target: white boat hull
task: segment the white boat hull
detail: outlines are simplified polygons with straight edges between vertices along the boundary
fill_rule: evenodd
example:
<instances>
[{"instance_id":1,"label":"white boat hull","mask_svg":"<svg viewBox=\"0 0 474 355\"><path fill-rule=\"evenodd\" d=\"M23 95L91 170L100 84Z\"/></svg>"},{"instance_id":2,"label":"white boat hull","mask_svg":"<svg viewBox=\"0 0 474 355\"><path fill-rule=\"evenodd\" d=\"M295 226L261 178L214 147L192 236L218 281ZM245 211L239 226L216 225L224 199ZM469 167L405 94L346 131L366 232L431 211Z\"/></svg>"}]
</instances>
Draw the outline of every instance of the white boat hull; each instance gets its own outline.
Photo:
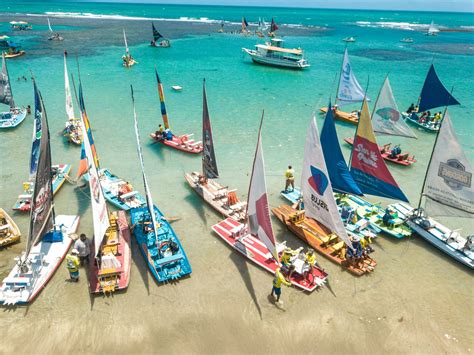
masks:
<instances>
[{"instance_id":1,"label":"white boat hull","mask_svg":"<svg viewBox=\"0 0 474 355\"><path fill-rule=\"evenodd\" d=\"M303 69L311 66L303 58L297 61L289 60L273 57L263 56L253 51L243 48L243 51L249 55L255 63L266 65L281 67L297 69Z\"/></svg>"},{"instance_id":2,"label":"white boat hull","mask_svg":"<svg viewBox=\"0 0 474 355\"><path fill-rule=\"evenodd\" d=\"M72 243L71 234L75 233L79 224L79 216L65 215L57 215L55 223L62 228L63 236L63 240L59 242L44 242L42 241L32 248L28 258L31 262L30 269L28 273L22 273L18 265L15 265L9 275L4 279L0 288L0 304L6 305L27 304L33 301L50 280L66 255Z\"/></svg>"},{"instance_id":3,"label":"white boat hull","mask_svg":"<svg viewBox=\"0 0 474 355\"><path fill-rule=\"evenodd\" d=\"M450 256L457 261L467 266L472 269L474 268L474 254L470 251L463 252L462 249L466 241L466 240L445 226L436 221L431 218L421 217L410 217L414 209L410 206L403 203L392 204L391 206L397 210L400 218L406 219L406 224L414 231L424 239L437 248ZM431 227L426 229L422 225L423 221L429 221ZM454 236L454 238L449 237Z\"/></svg>"}]
</instances>

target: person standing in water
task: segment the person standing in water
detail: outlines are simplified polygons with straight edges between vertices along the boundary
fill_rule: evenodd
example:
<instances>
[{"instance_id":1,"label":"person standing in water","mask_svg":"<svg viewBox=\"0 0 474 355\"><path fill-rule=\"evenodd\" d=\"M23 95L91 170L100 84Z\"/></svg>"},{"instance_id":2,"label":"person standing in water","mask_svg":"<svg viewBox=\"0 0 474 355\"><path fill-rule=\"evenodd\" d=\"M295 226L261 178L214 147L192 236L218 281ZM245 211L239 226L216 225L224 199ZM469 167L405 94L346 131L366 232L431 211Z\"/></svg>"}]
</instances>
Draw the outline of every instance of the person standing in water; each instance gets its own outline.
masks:
<instances>
[{"instance_id":1,"label":"person standing in water","mask_svg":"<svg viewBox=\"0 0 474 355\"><path fill-rule=\"evenodd\" d=\"M79 267L80 263L79 256L78 258L79 252L75 249L73 249L70 254L67 254L66 259L66 266L69 272L70 278L71 281L78 282L79 280Z\"/></svg>"},{"instance_id":2,"label":"person standing in water","mask_svg":"<svg viewBox=\"0 0 474 355\"><path fill-rule=\"evenodd\" d=\"M291 186L292 188L291 192L292 191L294 191L294 180L295 170L291 167L293 166L289 165L287 171L286 169L285 176L286 180L284 192L290 192L288 188Z\"/></svg>"},{"instance_id":3,"label":"person standing in water","mask_svg":"<svg viewBox=\"0 0 474 355\"><path fill-rule=\"evenodd\" d=\"M275 272L275 276L273 280L273 286L271 294L274 298L276 294L276 302L278 303L280 302L281 290L281 285L283 284L287 286L291 286L291 283L286 280L279 267L278 267Z\"/></svg>"}]
</instances>

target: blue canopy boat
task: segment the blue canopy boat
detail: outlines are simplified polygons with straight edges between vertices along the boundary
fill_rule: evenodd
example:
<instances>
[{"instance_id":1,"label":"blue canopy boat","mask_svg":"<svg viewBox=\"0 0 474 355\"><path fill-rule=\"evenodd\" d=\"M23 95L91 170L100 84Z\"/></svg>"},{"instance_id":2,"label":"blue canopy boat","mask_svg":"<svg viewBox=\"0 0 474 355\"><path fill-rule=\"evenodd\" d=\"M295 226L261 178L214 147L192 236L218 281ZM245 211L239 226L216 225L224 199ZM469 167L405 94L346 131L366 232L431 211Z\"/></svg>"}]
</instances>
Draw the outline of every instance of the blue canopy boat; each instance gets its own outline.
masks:
<instances>
[{"instance_id":1,"label":"blue canopy boat","mask_svg":"<svg viewBox=\"0 0 474 355\"><path fill-rule=\"evenodd\" d=\"M408 122L429 132L437 132L440 128L441 120L435 121L432 116L425 116L418 114L435 108L454 105L459 105L460 103L444 86L437 75L433 63L429 70L422 89L418 102L418 112L406 112L403 114L407 121Z\"/></svg>"},{"instance_id":2,"label":"blue canopy boat","mask_svg":"<svg viewBox=\"0 0 474 355\"><path fill-rule=\"evenodd\" d=\"M137 149L139 157L146 196L146 207L134 208L131 211L131 222L134 227L133 232L140 250L147 263L150 270L156 281L160 283L179 279L188 275L193 271L183 248L177 236L169 223L161 212L153 203L145 174L143 158L140 143L138 124L132 87L132 97L134 116L134 124L137 143Z\"/></svg>"}]
</instances>

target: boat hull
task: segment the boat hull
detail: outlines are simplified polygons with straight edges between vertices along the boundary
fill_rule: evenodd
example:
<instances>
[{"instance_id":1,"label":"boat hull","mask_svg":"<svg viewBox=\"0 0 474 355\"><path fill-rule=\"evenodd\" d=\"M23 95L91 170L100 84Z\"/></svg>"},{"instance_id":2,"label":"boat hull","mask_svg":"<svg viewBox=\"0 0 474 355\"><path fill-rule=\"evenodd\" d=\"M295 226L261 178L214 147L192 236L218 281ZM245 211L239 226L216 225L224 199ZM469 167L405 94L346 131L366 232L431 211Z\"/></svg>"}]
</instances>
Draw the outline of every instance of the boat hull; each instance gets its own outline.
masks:
<instances>
[{"instance_id":1,"label":"boat hull","mask_svg":"<svg viewBox=\"0 0 474 355\"><path fill-rule=\"evenodd\" d=\"M254 63L269 66L287 68L291 69L295 69L302 70L311 66L305 62L307 61L293 61L275 58L263 56L257 54L249 50L244 48L243 51L249 55Z\"/></svg>"},{"instance_id":2,"label":"boat hull","mask_svg":"<svg viewBox=\"0 0 474 355\"><path fill-rule=\"evenodd\" d=\"M30 269L33 272L23 273L21 272L18 265L15 265L9 275L4 279L0 288L0 304L7 305L28 304L34 301L39 294L45 287L56 271L65 257L72 243L71 235L76 232L79 224L79 216L63 215L58 215L56 218L56 225L62 225L63 237L62 241L52 242L48 242L40 241L37 245L32 247L29 257L28 257L31 262Z\"/></svg>"},{"instance_id":3,"label":"boat hull","mask_svg":"<svg viewBox=\"0 0 474 355\"><path fill-rule=\"evenodd\" d=\"M120 186L127 182L113 174L106 168L101 168L99 172L101 185L106 200L114 206L122 210L127 211L133 208L141 207L146 202L144 197L139 193L135 191L134 192L133 198L123 200L118 197ZM82 177L86 181L88 181L90 175L86 174Z\"/></svg>"},{"instance_id":4,"label":"boat hull","mask_svg":"<svg viewBox=\"0 0 474 355\"><path fill-rule=\"evenodd\" d=\"M16 224L10 216L0 207L0 220L2 224L0 224L0 248L13 244L19 241L21 236L20 230Z\"/></svg>"},{"instance_id":5,"label":"boat hull","mask_svg":"<svg viewBox=\"0 0 474 355\"><path fill-rule=\"evenodd\" d=\"M158 139L156 134L153 133L149 136L156 142L158 142L166 146L188 153L194 154L198 154L203 151L203 147L202 142L196 142L192 139L190 139L191 134L186 134L179 136L173 135L173 139L169 140Z\"/></svg>"},{"instance_id":6,"label":"boat hull","mask_svg":"<svg viewBox=\"0 0 474 355\"><path fill-rule=\"evenodd\" d=\"M221 185L216 180L208 180L206 184L202 184L199 182L200 178L200 174L196 172L193 172L189 174L185 174L185 179L193 190L206 202L217 211L226 217L228 217L241 222L245 221L246 217L245 209L246 207L246 202L239 201L232 206L228 206L227 196L228 188Z\"/></svg>"},{"instance_id":7,"label":"boat hull","mask_svg":"<svg viewBox=\"0 0 474 355\"><path fill-rule=\"evenodd\" d=\"M5 129L14 128L18 126L19 124L23 122L26 116L26 111L25 109L15 108L19 111L18 112L17 114L13 114L10 112L0 112L0 129Z\"/></svg>"},{"instance_id":8,"label":"boat hull","mask_svg":"<svg viewBox=\"0 0 474 355\"><path fill-rule=\"evenodd\" d=\"M61 164L57 165L53 165L53 167L57 167L59 171L52 179L52 187L53 195L55 195L63 185L66 180L66 176L68 176L71 171L72 165L68 164ZM13 207L13 210L23 212L30 211L31 207L31 200L32 190L30 191L26 191L21 195L19 197L17 201Z\"/></svg>"},{"instance_id":9,"label":"boat hull","mask_svg":"<svg viewBox=\"0 0 474 355\"><path fill-rule=\"evenodd\" d=\"M411 115L406 113L402 113L402 115L406 120L408 122L411 124L415 125L417 127L421 128L426 131L429 132L435 133L435 132L439 131L439 125L436 127L432 124L421 123L416 119L412 119Z\"/></svg>"},{"instance_id":10,"label":"boat hull","mask_svg":"<svg viewBox=\"0 0 474 355\"><path fill-rule=\"evenodd\" d=\"M235 229L243 228L242 224L230 218L228 218L212 226L213 231L231 247L253 262L274 275L279 265L267 248L258 238L248 233L238 238L234 237L232 231ZM314 267L312 271L306 278L295 272L290 279L292 284L306 291L310 292L314 291L317 287L324 285L328 275L325 271ZM284 249L285 244L282 244Z\"/></svg>"},{"instance_id":11,"label":"boat hull","mask_svg":"<svg viewBox=\"0 0 474 355\"><path fill-rule=\"evenodd\" d=\"M125 212L123 211L118 211L117 228L118 234L119 232L116 258L120 263L121 267L118 271L118 281L115 285L115 290L117 291L126 289L128 287L130 279L131 262L130 235L130 231ZM98 278L99 276L99 269L96 260L93 256L95 252L93 247L90 258L89 271L89 287L92 294L102 293L103 291Z\"/></svg>"},{"instance_id":12,"label":"boat hull","mask_svg":"<svg viewBox=\"0 0 474 355\"><path fill-rule=\"evenodd\" d=\"M149 221L150 217L148 213L148 208L134 208L130 211L131 215L131 222L134 227L133 232L134 237L151 273L157 282L161 283L178 280L192 273L192 269L184 250L177 236L169 223L165 220L163 215L155 205L154 210L157 221L160 225L158 229L158 235L156 239L153 232L145 232L143 221ZM170 240L178 245L178 251L170 255L164 254L162 250Z\"/></svg>"},{"instance_id":13,"label":"boat hull","mask_svg":"<svg viewBox=\"0 0 474 355\"><path fill-rule=\"evenodd\" d=\"M21 50L16 53L5 53L5 58L8 59L14 58L22 56L27 53L23 50Z\"/></svg>"},{"instance_id":14,"label":"boat hull","mask_svg":"<svg viewBox=\"0 0 474 355\"><path fill-rule=\"evenodd\" d=\"M385 152L381 154L384 160L388 161L395 164L405 166L410 166L416 163L416 159L412 156L405 152L398 154L394 158L390 157L390 152ZM344 138L344 141L348 144L352 146L353 144L353 138ZM383 148L383 147L378 146L379 151L382 152Z\"/></svg>"},{"instance_id":15,"label":"boat hull","mask_svg":"<svg viewBox=\"0 0 474 355\"><path fill-rule=\"evenodd\" d=\"M355 113L349 113L339 110L334 110L333 113L334 118L340 121L346 122L355 125L357 125L359 120L358 115ZM323 107L319 110L323 113L327 113L327 107Z\"/></svg>"},{"instance_id":16,"label":"boat hull","mask_svg":"<svg viewBox=\"0 0 474 355\"><path fill-rule=\"evenodd\" d=\"M474 252L464 253L461 249L466 240L461 237L461 241L452 240L450 243L449 238L454 232L445 226L430 218L414 216L413 215L414 208L404 203L397 203L392 205L402 216L406 217L406 224L421 237L435 247L448 255L455 260L468 267L474 269ZM422 225L425 221L429 221L431 228L424 228Z\"/></svg>"},{"instance_id":17,"label":"boat hull","mask_svg":"<svg viewBox=\"0 0 474 355\"><path fill-rule=\"evenodd\" d=\"M371 259L367 259L363 262L363 266L359 266L348 263L346 259L341 256L341 249L345 248L344 243L338 237L333 235L326 227L313 219L306 217L301 221L297 223L292 223L291 217L298 211L290 206L283 205L272 209L272 213L293 233L312 247L321 254L333 262L340 265L353 274L359 276L371 272L375 268L376 264L375 260Z\"/></svg>"}]
</instances>

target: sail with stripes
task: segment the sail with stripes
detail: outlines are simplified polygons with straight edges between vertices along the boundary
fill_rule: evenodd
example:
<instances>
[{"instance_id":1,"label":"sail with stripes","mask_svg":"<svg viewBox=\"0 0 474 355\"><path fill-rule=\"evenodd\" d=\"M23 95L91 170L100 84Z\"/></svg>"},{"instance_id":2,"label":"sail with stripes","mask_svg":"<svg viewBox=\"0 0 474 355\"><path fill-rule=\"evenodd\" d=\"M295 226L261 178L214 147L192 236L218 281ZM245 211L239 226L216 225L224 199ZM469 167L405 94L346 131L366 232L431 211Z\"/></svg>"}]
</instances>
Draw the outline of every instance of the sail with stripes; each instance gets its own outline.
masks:
<instances>
[{"instance_id":1,"label":"sail with stripes","mask_svg":"<svg viewBox=\"0 0 474 355\"><path fill-rule=\"evenodd\" d=\"M328 173L316 123L315 117L313 117L308 129L304 151L304 158L301 187L305 210L306 217L312 218L321 223L345 242L348 247L352 248L352 244L349 239L348 235L340 216L334 196L332 185Z\"/></svg>"},{"instance_id":2,"label":"sail with stripes","mask_svg":"<svg viewBox=\"0 0 474 355\"><path fill-rule=\"evenodd\" d=\"M373 131L367 101L364 99L352 151L351 172L355 180L363 193L382 197L395 199L408 202L407 198L399 187L395 180L388 169L382 157Z\"/></svg>"},{"instance_id":3,"label":"sail with stripes","mask_svg":"<svg viewBox=\"0 0 474 355\"><path fill-rule=\"evenodd\" d=\"M160 102L160 106L163 122L166 130L170 128L167 114L166 109L164 93L162 84L156 69L155 67L155 73L157 81L158 91Z\"/></svg>"},{"instance_id":4,"label":"sail with stripes","mask_svg":"<svg viewBox=\"0 0 474 355\"><path fill-rule=\"evenodd\" d=\"M136 135L137 150L138 154L141 168L144 187L146 195L146 201L148 212L149 212L155 236L158 236L158 225L154 211L154 206L151 194L145 173L145 169L142 151L140 143L140 136L139 132L138 121L136 112L134 94L132 85L131 88L131 92L133 108L135 137Z\"/></svg>"},{"instance_id":5,"label":"sail with stripes","mask_svg":"<svg viewBox=\"0 0 474 355\"><path fill-rule=\"evenodd\" d=\"M462 148L455 133L448 111L446 110L428 169L423 194L426 198L425 203L425 210L428 215L435 216L448 216L455 217L474 218L474 198L473 173L472 164Z\"/></svg>"},{"instance_id":6,"label":"sail with stripes","mask_svg":"<svg viewBox=\"0 0 474 355\"><path fill-rule=\"evenodd\" d=\"M219 177L216 159L214 149L212 130L209 114L207 102L206 89L204 80L203 85L203 130L202 135L203 143L202 164L203 174L206 179L214 179Z\"/></svg>"},{"instance_id":7,"label":"sail with stripes","mask_svg":"<svg viewBox=\"0 0 474 355\"><path fill-rule=\"evenodd\" d=\"M248 221L251 234L258 237L265 245L277 262L278 260L278 254L276 248L276 240L274 235L271 221L267 194L263 153L261 141L261 129L263 121L263 113L258 134L257 146L253 164L253 166L249 189L247 209Z\"/></svg>"}]
</instances>

